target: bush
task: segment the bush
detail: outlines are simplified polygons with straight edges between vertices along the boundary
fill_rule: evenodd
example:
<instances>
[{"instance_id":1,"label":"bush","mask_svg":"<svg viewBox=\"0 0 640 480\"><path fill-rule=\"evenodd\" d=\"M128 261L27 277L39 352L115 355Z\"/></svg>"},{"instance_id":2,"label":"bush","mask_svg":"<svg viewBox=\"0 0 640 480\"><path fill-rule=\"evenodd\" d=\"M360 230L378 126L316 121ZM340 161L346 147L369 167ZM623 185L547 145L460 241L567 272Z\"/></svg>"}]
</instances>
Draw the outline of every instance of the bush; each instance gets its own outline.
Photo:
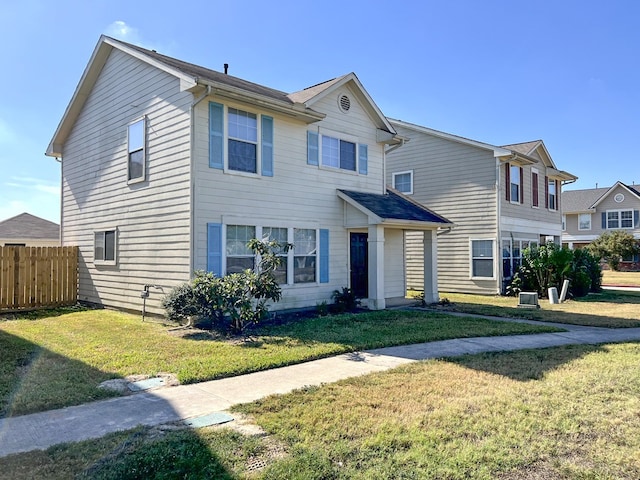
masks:
<instances>
[{"instance_id":1,"label":"bush","mask_svg":"<svg viewBox=\"0 0 640 480\"><path fill-rule=\"evenodd\" d=\"M358 308L360 304L360 300L356 296L352 289L347 287L343 287L342 291L338 290L335 290L332 295L334 302L334 306L335 310L339 313L346 312L354 312Z\"/></svg>"},{"instance_id":2,"label":"bush","mask_svg":"<svg viewBox=\"0 0 640 480\"><path fill-rule=\"evenodd\" d=\"M619 265L623 258L640 253L640 242L634 238L633 234L621 230L617 230L612 232L604 232L601 236L586 247L594 256L604 259L613 271L619 271Z\"/></svg>"},{"instance_id":3,"label":"bush","mask_svg":"<svg viewBox=\"0 0 640 480\"><path fill-rule=\"evenodd\" d=\"M601 269L597 258L585 250L570 250L566 248L562 248L554 244L547 244L524 250L522 264L516 273L512 282L507 288L507 293L515 295L522 291L537 291L541 299L545 298L550 287L555 286L561 288L565 280L569 280L569 295L576 297L583 296L592 291L599 291L601 283Z\"/></svg>"},{"instance_id":4,"label":"bush","mask_svg":"<svg viewBox=\"0 0 640 480\"><path fill-rule=\"evenodd\" d=\"M275 271L281 261L276 252L287 252L292 245L281 245L276 242L263 242L253 238L248 244L256 258L256 270L247 270L222 277L217 277L211 272L197 271L193 280L174 288L163 300L163 306L169 319L183 321L194 316L204 317L214 322L229 320L231 329L237 333L242 331L247 324L261 321L268 313L267 301L278 302L281 298L281 289L275 276Z\"/></svg>"}]
</instances>

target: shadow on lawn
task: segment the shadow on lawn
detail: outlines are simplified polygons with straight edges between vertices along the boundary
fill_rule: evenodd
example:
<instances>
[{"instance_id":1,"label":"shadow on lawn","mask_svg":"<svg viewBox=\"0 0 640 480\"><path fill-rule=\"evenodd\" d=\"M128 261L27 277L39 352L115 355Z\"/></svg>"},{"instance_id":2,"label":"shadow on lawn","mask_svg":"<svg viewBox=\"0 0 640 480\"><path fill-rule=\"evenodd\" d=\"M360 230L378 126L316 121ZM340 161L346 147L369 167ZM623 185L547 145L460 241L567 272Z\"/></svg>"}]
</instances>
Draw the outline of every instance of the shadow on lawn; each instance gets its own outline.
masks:
<instances>
[{"instance_id":1,"label":"shadow on lawn","mask_svg":"<svg viewBox=\"0 0 640 480\"><path fill-rule=\"evenodd\" d=\"M508 377L514 380L523 382L540 380L548 373L562 366L592 353L602 351L603 347L591 345L570 345L566 346L508 352L493 352L470 355L447 359L447 361L463 366L467 368Z\"/></svg>"}]
</instances>

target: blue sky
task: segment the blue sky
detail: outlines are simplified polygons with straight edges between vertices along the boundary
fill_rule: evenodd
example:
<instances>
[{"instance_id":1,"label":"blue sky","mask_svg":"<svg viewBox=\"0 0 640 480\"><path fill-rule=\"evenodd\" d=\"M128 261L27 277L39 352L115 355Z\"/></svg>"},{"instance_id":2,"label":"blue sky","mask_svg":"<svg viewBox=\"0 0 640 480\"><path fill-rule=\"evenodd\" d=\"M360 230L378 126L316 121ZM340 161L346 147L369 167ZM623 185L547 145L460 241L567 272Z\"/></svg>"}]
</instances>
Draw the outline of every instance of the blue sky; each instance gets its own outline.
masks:
<instances>
[{"instance_id":1,"label":"blue sky","mask_svg":"<svg viewBox=\"0 0 640 480\"><path fill-rule=\"evenodd\" d=\"M527 2L508 0L321 1L240 1L90 0L1 0L0 5L0 166L0 221L25 211L59 222L60 164L43 155L101 34L105 34L217 70L229 62L230 74L271 87L290 92L354 71L385 115L495 145L543 139L557 166L580 177L569 189L609 186L618 181L640 184L640 163L635 148L640 131L640 1L610 0L606 2L563 0Z\"/></svg>"}]
</instances>

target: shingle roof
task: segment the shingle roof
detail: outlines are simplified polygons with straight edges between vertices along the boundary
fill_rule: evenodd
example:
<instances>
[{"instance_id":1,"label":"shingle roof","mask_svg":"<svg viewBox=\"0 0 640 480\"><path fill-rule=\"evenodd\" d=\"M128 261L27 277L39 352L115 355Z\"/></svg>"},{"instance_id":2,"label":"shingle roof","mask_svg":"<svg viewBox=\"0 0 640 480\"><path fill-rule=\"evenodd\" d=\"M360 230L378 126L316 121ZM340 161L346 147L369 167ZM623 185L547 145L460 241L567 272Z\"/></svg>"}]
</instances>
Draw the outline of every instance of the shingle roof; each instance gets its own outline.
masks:
<instances>
[{"instance_id":1,"label":"shingle roof","mask_svg":"<svg viewBox=\"0 0 640 480\"><path fill-rule=\"evenodd\" d=\"M60 226L55 223L28 213L23 213L0 222L0 238L9 239L47 239L58 240L60 233Z\"/></svg>"},{"instance_id":2,"label":"shingle roof","mask_svg":"<svg viewBox=\"0 0 640 480\"><path fill-rule=\"evenodd\" d=\"M290 104L295 103L289 98L287 93L248 81L239 78L171 57L119 40L112 39L128 47L144 54L154 59L195 78L206 81L219 83L241 89L252 93L261 95Z\"/></svg>"},{"instance_id":3,"label":"shingle roof","mask_svg":"<svg viewBox=\"0 0 640 480\"><path fill-rule=\"evenodd\" d=\"M561 191L561 199L562 211L566 213L577 212L585 212L592 208L593 204L609 190L609 188L593 188L595 189L573 190Z\"/></svg>"},{"instance_id":4,"label":"shingle roof","mask_svg":"<svg viewBox=\"0 0 640 480\"><path fill-rule=\"evenodd\" d=\"M541 140L535 140L537 141L524 142L515 144L507 145L502 146L502 148L508 149L521 154L525 155L529 155L534 148L540 144Z\"/></svg>"},{"instance_id":5,"label":"shingle roof","mask_svg":"<svg viewBox=\"0 0 640 480\"><path fill-rule=\"evenodd\" d=\"M356 202L382 219L408 221L413 221L434 223L451 224L451 222L441 216L395 192L388 190L386 194L378 194L359 192L354 191L340 190L340 191Z\"/></svg>"}]
</instances>

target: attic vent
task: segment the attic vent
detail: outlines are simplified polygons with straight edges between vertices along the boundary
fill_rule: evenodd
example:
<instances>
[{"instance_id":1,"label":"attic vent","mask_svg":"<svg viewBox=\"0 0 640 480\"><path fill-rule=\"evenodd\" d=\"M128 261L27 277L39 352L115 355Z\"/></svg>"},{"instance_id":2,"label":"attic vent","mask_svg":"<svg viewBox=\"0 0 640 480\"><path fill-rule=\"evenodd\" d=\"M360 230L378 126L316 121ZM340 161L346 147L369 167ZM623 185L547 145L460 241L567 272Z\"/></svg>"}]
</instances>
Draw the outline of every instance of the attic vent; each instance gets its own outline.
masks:
<instances>
[{"instance_id":1,"label":"attic vent","mask_svg":"<svg viewBox=\"0 0 640 480\"><path fill-rule=\"evenodd\" d=\"M624 196L622 193L619 193L614 196L614 200L616 203L620 203L623 202L625 197Z\"/></svg>"},{"instance_id":2,"label":"attic vent","mask_svg":"<svg viewBox=\"0 0 640 480\"><path fill-rule=\"evenodd\" d=\"M350 110L350 100L348 96L346 95L341 95L339 98L339 105L341 110L346 113Z\"/></svg>"}]
</instances>

